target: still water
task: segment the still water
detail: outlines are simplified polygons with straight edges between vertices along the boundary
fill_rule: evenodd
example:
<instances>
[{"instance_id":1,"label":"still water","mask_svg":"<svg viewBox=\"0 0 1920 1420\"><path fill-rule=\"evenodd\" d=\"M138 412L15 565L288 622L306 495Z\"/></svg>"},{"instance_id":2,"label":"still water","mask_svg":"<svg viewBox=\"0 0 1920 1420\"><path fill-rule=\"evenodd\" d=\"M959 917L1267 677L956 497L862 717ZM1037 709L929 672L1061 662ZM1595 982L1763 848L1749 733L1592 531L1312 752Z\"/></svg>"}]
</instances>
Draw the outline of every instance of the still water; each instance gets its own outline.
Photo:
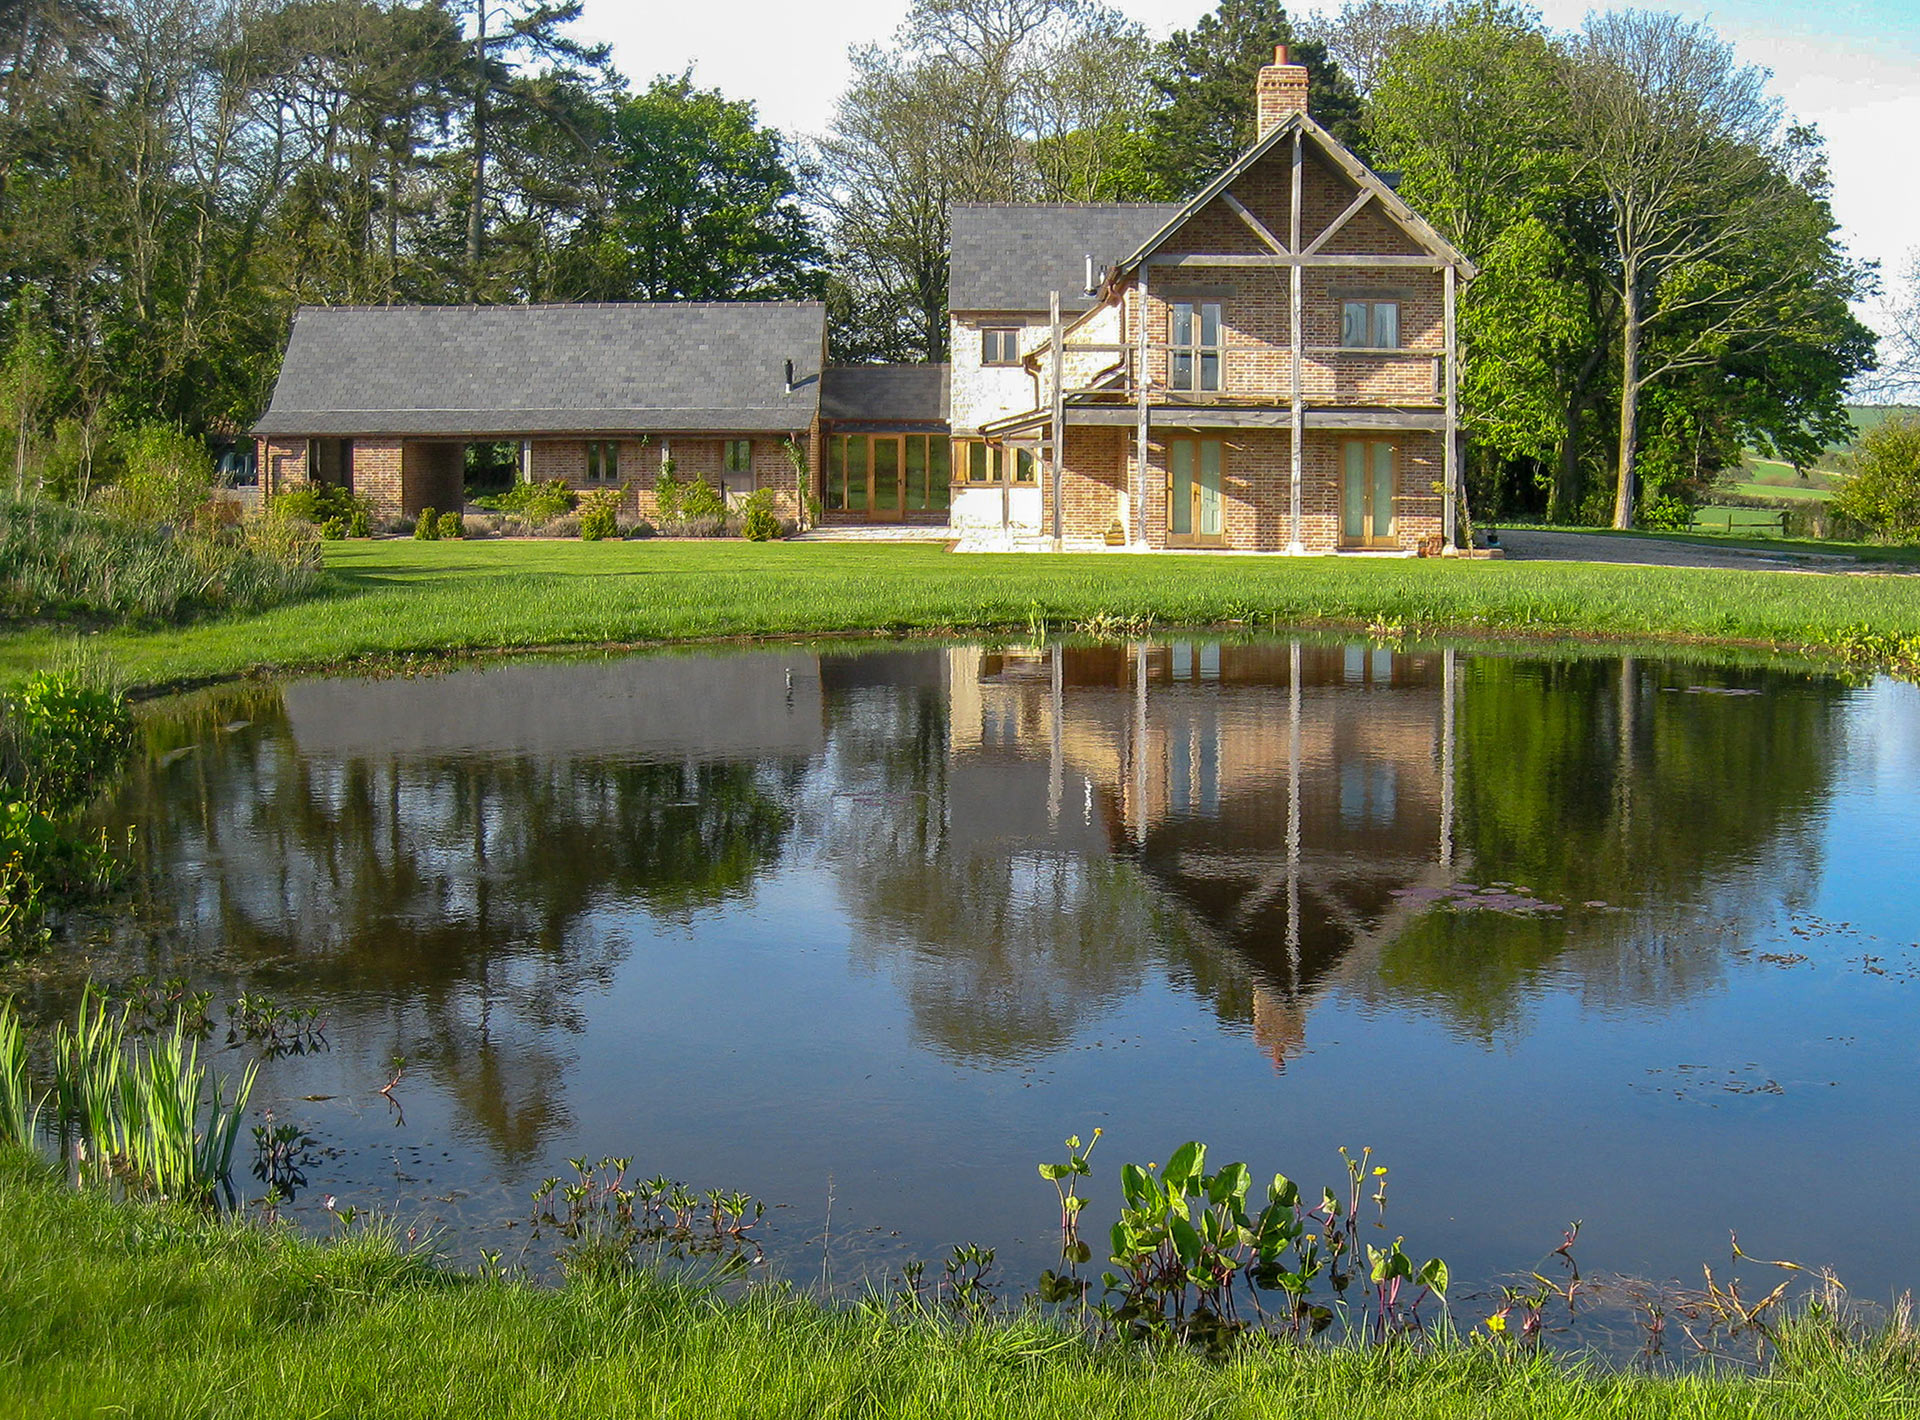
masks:
<instances>
[{"instance_id":1,"label":"still water","mask_svg":"<svg viewBox=\"0 0 1920 1420\"><path fill-rule=\"evenodd\" d=\"M1462 1284L1534 1267L1576 1218L1588 1267L1690 1280L1727 1256L1729 1229L1751 1253L1830 1265L1869 1299L1920 1281L1920 692L1687 661L1281 641L998 649L954 645L518 663L415 679L314 679L209 692L157 708L143 765L98 821L133 833L173 930L98 955L100 977L185 973L225 1001L243 989L324 1014L329 1049L271 1063L254 1100L317 1141L295 1214L318 1219L321 1195L446 1227L450 1251L524 1254L529 1192L573 1156L632 1155L637 1170L759 1195L770 1265L794 1279L873 1280L965 1240L991 1245L1015 1282L1056 1261L1054 1194L1033 1166L1100 1125L1086 1235L1104 1238L1120 1162L1161 1160L1185 1138L1317 1189L1342 1177L1338 1146L1372 1146L1391 1168L1388 1222L1417 1256L1445 1255Z\"/></svg>"}]
</instances>

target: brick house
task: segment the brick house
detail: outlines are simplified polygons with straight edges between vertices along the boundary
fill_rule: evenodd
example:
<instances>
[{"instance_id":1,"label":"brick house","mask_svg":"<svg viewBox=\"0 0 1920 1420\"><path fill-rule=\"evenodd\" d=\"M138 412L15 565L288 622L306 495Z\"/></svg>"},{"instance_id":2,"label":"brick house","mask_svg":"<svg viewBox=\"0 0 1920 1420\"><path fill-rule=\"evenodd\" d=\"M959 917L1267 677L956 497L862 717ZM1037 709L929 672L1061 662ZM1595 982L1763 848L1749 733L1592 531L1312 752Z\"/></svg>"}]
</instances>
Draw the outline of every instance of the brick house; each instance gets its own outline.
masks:
<instances>
[{"instance_id":1,"label":"brick house","mask_svg":"<svg viewBox=\"0 0 1920 1420\"><path fill-rule=\"evenodd\" d=\"M634 511L651 512L660 465L669 457L682 480L698 474L733 499L767 487L784 513L796 511L796 475L786 447L792 440L816 467L826 308L810 301L463 307L308 307L298 311L271 404L256 426L262 482L268 495L308 480L347 486L387 516L462 506L465 446L478 442L518 444L522 479L559 479L582 491L625 486Z\"/></svg>"},{"instance_id":2,"label":"brick house","mask_svg":"<svg viewBox=\"0 0 1920 1420\"><path fill-rule=\"evenodd\" d=\"M260 437L267 490L307 477L350 482L386 510L409 511L454 497L460 440L519 439L526 474L587 487L631 480L645 512L659 455L739 491L769 486L790 511L800 493L785 441L806 448L807 486L828 525L923 524L946 528L962 547L1213 548L1264 552L1429 551L1452 544L1458 470L1455 308L1473 266L1306 112L1307 72L1281 51L1258 75L1256 143L1184 204L957 206L951 213L950 366L827 366L824 308L808 303L302 310Z\"/></svg>"}]
</instances>

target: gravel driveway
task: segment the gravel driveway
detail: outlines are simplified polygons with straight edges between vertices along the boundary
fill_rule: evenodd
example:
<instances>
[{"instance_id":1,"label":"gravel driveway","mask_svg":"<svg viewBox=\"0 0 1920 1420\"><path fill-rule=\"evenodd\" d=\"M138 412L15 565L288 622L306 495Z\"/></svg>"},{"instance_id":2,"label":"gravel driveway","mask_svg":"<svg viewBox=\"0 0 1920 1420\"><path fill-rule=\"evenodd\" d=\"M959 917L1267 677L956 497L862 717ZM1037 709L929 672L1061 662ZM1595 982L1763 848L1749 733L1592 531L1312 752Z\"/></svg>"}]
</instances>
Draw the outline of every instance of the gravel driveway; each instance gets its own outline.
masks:
<instances>
[{"instance_id":1,"label":"gravel driveway","mask_svg":"<svg viewBox=\"0 0 1920 1420\"><path fill-rule=\"evenodd\" d=\"M1849 556L1709 546L1650 538L1600 535L1570 531L1498 530L1499 543L1509 560L1577 561L1633 565L1838 573L1914 573L1913 565L1861 562Z\"/></svg>"}]
</instances>

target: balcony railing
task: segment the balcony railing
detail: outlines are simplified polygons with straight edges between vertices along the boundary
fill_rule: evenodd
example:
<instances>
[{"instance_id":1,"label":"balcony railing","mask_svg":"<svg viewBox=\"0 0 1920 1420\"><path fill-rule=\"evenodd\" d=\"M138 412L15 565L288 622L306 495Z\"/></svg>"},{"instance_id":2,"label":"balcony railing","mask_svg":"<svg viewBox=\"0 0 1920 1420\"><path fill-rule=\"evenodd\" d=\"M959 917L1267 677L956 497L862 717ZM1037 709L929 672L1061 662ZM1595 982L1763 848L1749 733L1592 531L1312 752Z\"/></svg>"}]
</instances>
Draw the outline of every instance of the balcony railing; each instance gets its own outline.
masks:
<instances>
[{"instance_id":1,"label":"balcony railing","mask_svg":"<svg viewBox=\"0 0 1920 1420\"><path fill-rule=\"evenodd\" d=\"M1154 402L1287 403L1293 392L1292 354L1287 348L1231 346L1205 347L1148 341L1144 368L1146 393ZM1326 346L1305 346L1301 356L1300 379L1302 398L1311 403L1372 404L1436 404L1443 398L1445 352L1433 349ZM1062 353L1064 392L1076 402L1131 402L1141 394L1139 346L1067 342ZM1051 399L1050 364L1042 351L1040 366L1042 404Z\"/></svg>"}]
</instances>

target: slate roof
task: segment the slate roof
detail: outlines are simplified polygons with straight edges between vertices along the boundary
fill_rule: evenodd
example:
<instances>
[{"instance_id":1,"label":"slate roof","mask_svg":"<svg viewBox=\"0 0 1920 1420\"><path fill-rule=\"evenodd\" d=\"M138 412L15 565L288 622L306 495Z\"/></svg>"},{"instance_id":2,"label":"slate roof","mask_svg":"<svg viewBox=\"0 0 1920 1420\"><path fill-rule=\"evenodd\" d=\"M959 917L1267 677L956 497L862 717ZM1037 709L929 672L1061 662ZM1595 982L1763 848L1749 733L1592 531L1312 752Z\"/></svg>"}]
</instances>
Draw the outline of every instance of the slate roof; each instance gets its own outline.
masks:
<instances>
[{"instance_id":1,"label":"slate roof","mask_svg":"<svg viewBox=\"0 0 1920 1420\"><path fill-rule=\"evenodd\" d=\"M948 416L949 366L944 364L861 365L829 366L822 376L820 408L822 418L842 423L945 423Z\"/></svg>"},{"instance_id":2,"label":"slate roof","mask_svg":"<svg viewBox=\"0 0 1920 1420\"><path fill-rule=\"evenodd\" d=\"M950 209L951 243L949 307L956 311L1047 311L1050 291L1060 290L1063 312L1076 315L1092 307L1096 299L1084 294L1086 256L1093 255L1096 276L1132 253L1181 211L1181 204L1012 204L1004 205L957 205Z\"/></svg>"},{"instance_id":3,"label":"slate roof","mask_svg":"<svg viewBox=\"0 0 1920 1420\"><path fill-rule=\"evenodd\" d=\"M713 432L790 432L808 427L818 407L826 308L814 302L688 303L516 306L305 307L298 311L271 404L256 426L258 435L519 436L538 433ZM785 390L785 360L794 362L795 389Z\"/></svg>"}]
</instances>

